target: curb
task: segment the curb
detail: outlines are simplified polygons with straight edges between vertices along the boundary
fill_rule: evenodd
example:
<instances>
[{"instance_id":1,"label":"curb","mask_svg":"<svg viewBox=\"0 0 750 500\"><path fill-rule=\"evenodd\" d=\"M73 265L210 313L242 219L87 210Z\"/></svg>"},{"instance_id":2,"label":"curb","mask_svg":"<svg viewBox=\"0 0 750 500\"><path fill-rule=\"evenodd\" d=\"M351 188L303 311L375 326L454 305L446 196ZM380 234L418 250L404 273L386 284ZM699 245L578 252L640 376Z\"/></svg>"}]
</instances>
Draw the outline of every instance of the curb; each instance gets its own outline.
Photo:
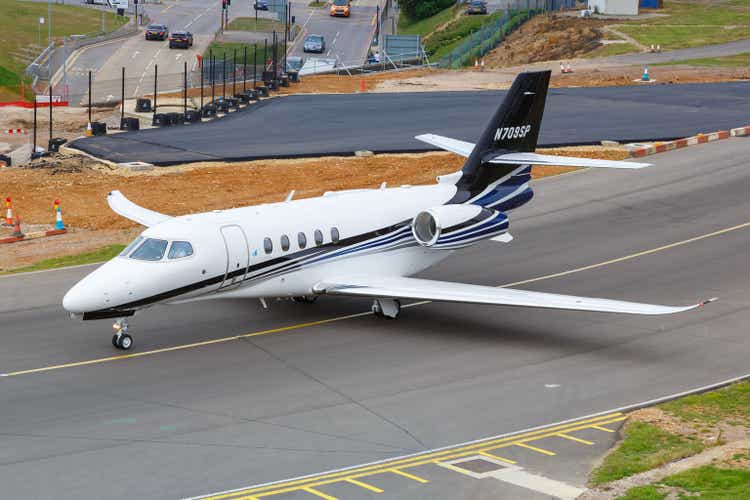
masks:
<instances>
[{"instance_id":1,"label":"curb","mask_svg":"<svg viewBox=\"0 0 750 500\"><path fill-rule=\"evenodd\" d=\"M64 234L68 233L66 229L60 229L62 230L57 230L39 231L28 233L20 237L11 237L0 239L0 244L7 244L46 237Z\"/></svg>"},{"instance_id":2,"label":"curb","mask_svg":"<svg viewBox=\"0 0 750 500\"><path fill-rule=\"evenodd\" d=\"M660 153L693 145L706 143L729 138L731 136L750 135L750 126L732 129L730 131L718 131L706 134L699 133L695 136L671 141L667 142L654 144L637 148L630 151L630 157L641 157L653 154Z\"/></svg>"}]
</instances>

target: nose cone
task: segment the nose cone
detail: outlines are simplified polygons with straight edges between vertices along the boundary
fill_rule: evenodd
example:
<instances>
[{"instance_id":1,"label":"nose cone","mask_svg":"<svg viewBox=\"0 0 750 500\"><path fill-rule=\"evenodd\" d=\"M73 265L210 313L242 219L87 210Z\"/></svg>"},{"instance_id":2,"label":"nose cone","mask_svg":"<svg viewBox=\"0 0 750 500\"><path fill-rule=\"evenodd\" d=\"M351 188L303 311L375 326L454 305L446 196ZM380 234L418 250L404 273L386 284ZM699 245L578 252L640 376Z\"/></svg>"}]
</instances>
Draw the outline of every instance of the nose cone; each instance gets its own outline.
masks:
<instances>
[{"instance_id":1,"label":"nose cone","mask_svg":"<svg viewBox=\"0 0 750 500\"><path fill-rule=\"evenodd\" d=\"M102 308L104 304L104 296L102 290L98 290L94 287L89 287L86 279L84 279L69 290L65 295L62 302L63 308L69 312L79 314L94 311Z\"/></svg>"},{"instance_id":2,"label":"nose cone","mask_svg":"<svg viewBox=\"0 0 750 500\"><path fill-rule=\"evenodd\" d=\"M97 311L119 305L128 301L129 291L131 286L129 270L123 264L113 260L103 265L88 275L71 288L63 297L62 304L65 310L78 314Z\"/></svg>"}]
</instances>

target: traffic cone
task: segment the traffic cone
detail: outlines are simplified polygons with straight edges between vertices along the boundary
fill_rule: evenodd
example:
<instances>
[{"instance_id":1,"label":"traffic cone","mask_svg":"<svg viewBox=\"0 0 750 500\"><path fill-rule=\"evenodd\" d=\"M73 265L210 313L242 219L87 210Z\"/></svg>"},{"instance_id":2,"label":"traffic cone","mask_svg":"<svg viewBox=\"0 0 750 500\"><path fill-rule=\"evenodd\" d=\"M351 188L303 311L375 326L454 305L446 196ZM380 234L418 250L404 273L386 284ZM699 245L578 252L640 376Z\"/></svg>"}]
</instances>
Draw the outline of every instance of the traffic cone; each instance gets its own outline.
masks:
<instances>
[{"instance_id":1,"label":"traffic cone","mask_svg":"<svg viewBox=\"0 0 750 500\"><path fill-rule=\"evenodd\" d=\"M56 198L54 202L55 218L56 222L55 223L55 230L65 230L65 227L63 223L60 205L60 200Z\"/></svg>"},{"instance_id":2,"label":"traffic cone","mask_svg":"<svg viewBox=\"0 0 750 500\"><path fill-rule=\"evenodd\" d=\"M647 82L650 81L649 75L648 72L648 68L646 65L644 68L644 72L641 78L641 81Z\"/></svg>"},{"instance_id":3,"label":"traffic cone","mask_svg":"<svg viewBox=\"0 0 750 500\"><path fill-rule=\"evenodd\" d=\"M479 70L484 71L485 67L485 61L483 57L481 60L481 69Z\"/></svg>"},{"instance_id":4,"label":"traffic cone","mask_svg":"<svg viewBox=\"0 0 750 500\"><path fill-rule=\"evenodd\" d=\"M573 69L571 67L569 63L567 65L566 63L566 68L565 72L568 73L573 73Z\"/></svg>"},{"instance_id":5,"label":"traffic cone","mask_svg":"<svg viewBox=\"0 0 750 500\"><path fill-rule=\"evenodd\" d=\"M566 72L564 64L561 60L560 62L560 72L564 74Z\"/></svg>"},{"instance_id":6,"label":"traffic cone","mask_svg":"<svg viewBox=\"0 0 750 500\"><path fill-rule=\"evenodd\" d=\"M360 80L360 91L362 92L366 92L366 82L364 78Z\"/></svg>"},{"instance_id":7,"label":"traffic cone","mask_svg":"<svg viewBox=\"0 0 750 500\"><path fill-rule=\"evenodd\" d=\"M478 59L475 59L474 69L477 70L479 69L479 63Z\"/></svg>"},{"instance_id":8,"label":"traffic cone","mask_svg":"<svg viewBox=\"0 0 750 500\"><path fill-rule=\"evenodd\" d=\"M6 213L5 222L4 220L3 226L13 226L13 213L11 203L11 198L7 196L6 201Z\"/></svg>"},{"instance_id":9,"label":"traffic cone","mask_svg":"<svg viewBox=\"0 0 750 500\"><path fill-rule=\"evenodd\" d=\"M21 221L20 216L16 216L15 220L14 229L13 234L12 232L12 237L18 238L22 238L24 235L21 230Z\"/></svg>"},{"instance_id":10,"label":"traffic cone","mask_svg":"<svg viewBox=\"0 0 750 500\"><path fill-rule=\"evenodd\" d=\"M87 125L85 133L86 136L89 137L93 136L93 130L91 124L91 122L88 122Z\"/></svg>"}]
</instances>

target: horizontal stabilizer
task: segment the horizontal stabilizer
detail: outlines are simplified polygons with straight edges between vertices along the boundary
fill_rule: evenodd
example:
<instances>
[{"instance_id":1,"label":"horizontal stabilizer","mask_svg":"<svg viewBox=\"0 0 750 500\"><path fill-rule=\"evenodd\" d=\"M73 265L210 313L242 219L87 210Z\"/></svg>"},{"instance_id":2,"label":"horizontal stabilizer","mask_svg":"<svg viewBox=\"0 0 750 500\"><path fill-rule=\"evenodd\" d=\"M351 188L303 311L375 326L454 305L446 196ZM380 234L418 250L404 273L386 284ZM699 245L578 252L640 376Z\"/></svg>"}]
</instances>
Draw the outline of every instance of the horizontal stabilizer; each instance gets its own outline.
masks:
<instances>
[{"instance_id":1,"label":"horizontal stabilizer","mask_svg":"<svg viewBox=\"0 0 750 500\"><path fill-rule=\"evenodd\" d=\"M626 169L639 169L652 166L652 164L625 161L603 160L586 158L562 156L535 154L537 153L520 152L522 153L509 153L496 156L489 160L489 163L496 164L528 164L545 166L549 165L575 167L607 168Z\"/></svg>"},{"instance_id":2,"label":"horizontal stabilizer","mask_svg":"<svg viewBox=\"0 0 750 500\"><path fill-rule=\"evenodd\" d=\"M467 157L470 155L474 147L472 143L433 134L423 134L415 137L416 139L444 150L449 151L462 156Z\"/></svg>"},{"instance_id":3,"label":"horizontal stabilizer","mask_svg":"<svg viewBox=\"0 0 750 500\"><path fill-rule=\"evenodd\" d=\"M398 277L360 277L336 279L320 283L312 287L315 293L321 294L383 298L393 298L498 305L585 311L645 315L658 315L679 313L700 307L715 299L687 306L670 306L556 294L514 289L412 278Z\"/></svg>"},{"instance_id":4,"label":"horizontal stabilizer","mask_svg":"<svg viewBox=\"0 0 750 500\"><path fill-rule=\"evenodd\" d=\"M107 200L110 207L114 212L121 216L145 226L148 227L161 223L171 218L171 217L139 206L128 200L120 191L116 190L107 194Z\"/></svg>"}]
</instances>

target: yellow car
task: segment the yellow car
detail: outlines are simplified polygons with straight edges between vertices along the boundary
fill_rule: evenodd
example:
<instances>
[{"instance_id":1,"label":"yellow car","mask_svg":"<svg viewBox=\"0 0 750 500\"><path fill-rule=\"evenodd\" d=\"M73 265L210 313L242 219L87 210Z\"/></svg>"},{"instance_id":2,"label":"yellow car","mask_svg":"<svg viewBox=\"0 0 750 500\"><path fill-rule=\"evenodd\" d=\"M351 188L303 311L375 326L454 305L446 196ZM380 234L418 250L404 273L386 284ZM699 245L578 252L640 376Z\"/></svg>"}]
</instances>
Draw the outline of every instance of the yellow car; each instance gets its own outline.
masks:
<instances>
[{"instance_id":1,"label":"yellow car","mask_svg":"<svg viewBox=\"0 0 750 500\"><path fill-rule=\"evenodd\" d=\"M330 8L329 12L330 16L350 17L351 7L349 0L332 0L330 3Z\"/></svg>"}]
</instances>

